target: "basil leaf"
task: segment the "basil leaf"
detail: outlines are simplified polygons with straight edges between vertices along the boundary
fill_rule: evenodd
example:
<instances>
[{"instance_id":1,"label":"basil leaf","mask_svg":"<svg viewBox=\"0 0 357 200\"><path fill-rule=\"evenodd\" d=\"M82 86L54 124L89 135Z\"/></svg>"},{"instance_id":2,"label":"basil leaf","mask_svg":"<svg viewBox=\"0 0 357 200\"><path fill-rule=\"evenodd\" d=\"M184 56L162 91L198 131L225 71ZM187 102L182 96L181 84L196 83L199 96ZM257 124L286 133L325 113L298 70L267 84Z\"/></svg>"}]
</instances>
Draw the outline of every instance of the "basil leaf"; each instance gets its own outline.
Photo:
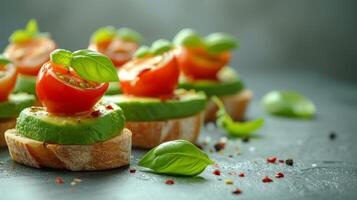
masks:
<instances>
[{"instance_id":1,"label":"basil leaf","mask_svg":"<svg viewBox=\"0 0 357 200\"><path fill-rule=\"evenodd\" d=\"M72 57L72 52L69 51L64 49L57 49L52 52L51 51L50 57L51 61L56 64L62 64L66 66L70 66L71 65Z\"/></svg>"},{"instance_id":2,"label":"basil leaf","mask_svg":"<svg viewBox=\"0 0 357 200\"><path fill-rule=\"evenodd\" d=\"M73 56L71 62L71 66L82 79L91 81L100 82L110 82L119 81L116 69L113 64L109 58L97 52L89 50L80 50L73 53Z\"/></svg>"},{"instance_id":3,"label":"basil leaf","mask_svg":"<svg viewBox=\"0 0 357 200\"><path fill-rule=\"evenodd\" d=\"M191 143L185 140L176 140L174 141L166 142L150 150L139 162L139 166L145 167L150 169L157 173L173 175L194 176L199 174L209 165L214 163L204 152Z\"/></svg>"},{"instance_id":4,"label":"basil leaf","mask_svg":"<svg viewBox=\"0 0 357 200\"><path fill-rule=\"evenodd\" d=\"M129 28L119 28L117 32L117 36L122 39L128 41L132 41L138 43L142 41L142 36L137 32Z\"/></svg>"},{"instance_id":5,"label":"basil leaf","mask_svg":"<svg viewBox=\"0 0 357 200\"><path fill-rule=\"evenodd\" d=\"M39 30L38 29L37 21L35 19L31 19L27 24L26 29L27 32L34 35L38 33Z\"/></svg>"},{"instance_id":6,"label":"basil leaf","mask_svg":"<svg viewBox=\"0 0 357 200\"><path fill-rule=\"evenodd\" d=\"M259 118L259 119L247 122L235 122L229 115L226 111L222 102L218 97L214 96L213 95L212 99L218 107L216 124L227 132L230 136L237 137L248 137L258 129L264 124L264 120L263 118Z\"/></svg>"},{"instance_id":7,"label":"basil leaf","mask_svg":"<svg viewBox=\"0 0 357 200\"><path fill-rule=\"evenodd\" d=\"M163 54L164 53L172 49L173 47L173 46L168 40L160 39L154 42L153 43L151 47L151 52L155 55Z\"/></svg>"},{"instance_id":8,"label":"basil leaf","mask_svg":"<svg viewBox=\"0 0 357 200\"><path fill-rule=\"evenodd\" d=\"M148 55L151 55L152 54L150 48L147 46L142 46L134 53L134 57L137 58L142 58Z\"/></svg>"},{"instance_id":9,"label":"basil leaf","mask_svg":"<svg viewBox=\"0 0 357 200\"><path fill-rule=\"evenodd\" d=\"M271 114L282 116L296 118L311 118L315 115L316 109L314 104L311 100L299 93L292 91L271 91L263 97L262 101L265 111Z\"/></svg>"},{"instance_id":10,"label":"basil leaf","mask_svg":"<svg viewBox=\"0 0 357 200\"><path fill-rule=\"evenodd\" d=\"M193 47L200 46L204 46L204 43L202 39L196 32L191 29L183 29L174 37L173 42L176 45L181 45L187 47Z\"/></svg>"},{"instance_id":11,"label":"basil leaf","mask_svg":"<svg viewBox=\"0 0 357 200\"><path fill-rule=\"evenodd\" d=\"M32 39L33 37L33 35L25 30L16 30L16 31L12 33L9 39L10 43L18 43L27 41Z\"/></svg>"},{"instance_id":12,"label":"basil leaf","mask_svg":"<svg viewBox=\"0 0 357 200\"><path fill-rule=\"evenodd\" d=\"M0 65L6 65L10 63L11 63L11 61L3 55L0 54Z\"/></svg>"},{"instance_id":13,"label":"basil leaf","mask_svg":"<svg viewBox=\"0 0 357 200\"><path fill-rule=\"evenodd\" d=\"M238 46L238 42L233 36L223 33L214 33L209 35L205 38L205 42L206 46L208 52L215 53L219 53L237 48L239 45Z\"/></svg>"},{"instance_id":14,"label":"basil leaf","mask_svg":"<svg viewBox=\"0 0 357 200\"><path fill-rule=\"evenodd\" d=\"M108 27L102 27L95 31L91 37L91 42L95 43L99 43L105 41L110 40L115 37L116 33L116 32L115 28L111 26L106 26Z\"/></svg>"}]
</instances>

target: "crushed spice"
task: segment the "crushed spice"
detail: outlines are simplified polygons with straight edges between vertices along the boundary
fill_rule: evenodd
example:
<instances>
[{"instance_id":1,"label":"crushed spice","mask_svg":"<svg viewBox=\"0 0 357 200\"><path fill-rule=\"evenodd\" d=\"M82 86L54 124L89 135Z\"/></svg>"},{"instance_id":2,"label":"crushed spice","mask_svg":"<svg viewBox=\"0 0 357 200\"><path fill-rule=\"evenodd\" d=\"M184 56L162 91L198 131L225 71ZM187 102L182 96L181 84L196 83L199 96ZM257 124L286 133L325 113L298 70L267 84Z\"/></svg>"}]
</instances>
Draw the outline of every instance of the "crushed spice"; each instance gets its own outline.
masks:
<instances>
[{"instance_id":1,"label":"crushed spice","mask_svg":"<svg viewBox=\"0 0 357 200\"><path fill-rule=\"evenodd\" d=\"M170 179L169 179L165 181L165 184L169 185L173 185L175 183L174 180Z\"/></svg>"},{"instance_id":2,"label":"crushed spice","mask_svg":"<svg viewBox=\"0 0 357 200\"><path fill-rule=\"evenodd\" d=\"M55 179L55 183L58 184L64 184L65 183L64 179L60 177L56 177Z\"/></svg>"},{"instance_id":3,"label":"crushed spice","mask_svg":"<svg viewBox=\"0 0 357 200\"><path fill-rule=\"evenodd\" d=\"M217 176L220 176L221 174L220 170L217 169L212 172L212 173Z\"/></svg>"},{"instance_id":4,"label":"crushed spice","mask_svg":"<svg viewBox=\"0 0 357 200\"><path fill-rule=\"evenodd\" d=\"M262 180L263 183L268 183L273 182L273 180L267 176L265 176Z\"/></svg>"},{"instance_id":5,"label":"crushed spice","mask_svg":"<svg viewBox=\"0 0 357 200\"><path fill-rule=\"evenodd\" d=\"M233 194L237 195L242 193L242 191L238 188L236 189L233 191L232 190L232 194Z\"/></svg>"},{"instance_id":6,"label":"crushed spice","mask_svg":"<svg viewBox=\"0 0 357 200\"><path fill-rule=\"evenodd\" d=\"M280 172L276 174L275 177L278 178L283 178L284 176L284 174Z\"/></svg>"},{"instance_id":7,"label":"crushed spice","mask_svg":"<svg viewBox=\"0 0 357 200\"><path fill-rule=\"evenodd\" d=\"M293 159L288 159L285 161L286 165L291 166L293 166L294 162Z\"/></svg>"}]
</instances>

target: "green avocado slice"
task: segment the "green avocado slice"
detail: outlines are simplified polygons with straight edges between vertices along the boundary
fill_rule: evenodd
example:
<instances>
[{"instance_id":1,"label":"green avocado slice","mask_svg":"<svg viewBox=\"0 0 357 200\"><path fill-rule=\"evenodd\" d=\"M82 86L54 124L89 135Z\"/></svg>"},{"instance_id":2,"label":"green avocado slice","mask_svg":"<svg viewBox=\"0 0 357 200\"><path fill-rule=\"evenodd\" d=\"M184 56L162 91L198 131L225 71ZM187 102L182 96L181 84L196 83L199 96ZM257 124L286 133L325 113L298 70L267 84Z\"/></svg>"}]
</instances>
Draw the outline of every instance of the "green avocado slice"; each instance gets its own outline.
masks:
<instances>
[{"instance_id":1,"label":"green avocado slice","mask_svg":"<svg viewBox=\"0 0 357 200\"><path fill-rule=\"evenodd\" d=\"M39 141L49 143L75 145L82 145L93 144L108 140L120 134L122 129L124 128L125 118L121 109L121 108L114 104L98 103L93 110L93 112L85 115L77 116L56 116L49 113L42 107L31 107L23 110L17 120L16 130L22 135L29 138ZM98 116L98 110L100 114Z\"/></svg>"},{"instance_id":2,"label":"green avocado slice","mask_svg":"<svg viewBox=\"0 0 357 200\"><path fill-rule=\"evenodd\" d=\"M34 95L36 95L36 76L31 76L25 75L19 74L21 75L18 75L15 87L13 91L13 93L26 93Z\"/></svg>"},{"instance_id":3,"label":"green avocado slice","mask_svg":"<svg viewBox=\"0 0 357 200\"><path fill-rule=\"evenodd\" d=\"M7 119L16 118L19 114L24 108L32 106L35 102L36 100L35 96L29 94L23 93L20 93L16 94L10 94L8 101L2 102L0 102L0 119Z\"/></svg>"},{"instance_id":4,"label":"green avocado slice","mask_svg":"<svg viewBox=\"0 0 357 200\"><path fill-rule=\"evenodd\" d=\"M112 82L108 84L110 85L109 86L105 94L108 95L112 95L121 94L122 92L120 86L118 82Z\"/></svg>"},{"instance_id":5,"label":"green avocado slice","mask_svg":"<svg viewBox=\"0 0 357 200\"><path fill-rule=\"evenodd\" d=\"M105 101L110 101L120 106L123 110L127 121L157 121L190 116L198 113L204 110L206 105L206 97L204 93L197 93L193 91L180 90L176 90L175 93L176 98L174 99L162 100L158 98L139 97L124 95L120 95L104 96Z\"/></svg>"},{"instance_id":6,"label":"green avocado slice","mask_svg":"<svg viewBox=\"0 0 357 200\"><path fill-rule=\"evenodd\" d=\"M187 89L188 90L190 89L198 91L202 91L208 96L220 96L231 95L236 93L244 89L244 85L242 81L240 79L238 75L232 68L228 67L225 67L219 72L218 77L218 81L210 80L202 80L188 81L183 77L182 76L179 84L179 88Z\"/></svg>"}]
</instances>

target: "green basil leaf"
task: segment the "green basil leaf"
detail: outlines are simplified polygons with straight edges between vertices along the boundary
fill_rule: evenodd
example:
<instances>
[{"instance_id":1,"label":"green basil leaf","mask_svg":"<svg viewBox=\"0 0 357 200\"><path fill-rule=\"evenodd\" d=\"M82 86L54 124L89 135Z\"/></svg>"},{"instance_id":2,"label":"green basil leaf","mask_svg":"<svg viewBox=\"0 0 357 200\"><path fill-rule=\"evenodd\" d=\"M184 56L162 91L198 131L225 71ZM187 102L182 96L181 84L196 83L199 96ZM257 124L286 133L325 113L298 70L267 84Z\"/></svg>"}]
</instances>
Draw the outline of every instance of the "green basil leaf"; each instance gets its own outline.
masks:
<instances>
[{"instance_id":1,"label":"green basil leaf","mask_svg":"<svg viewBox=\"0 0 357 200\"><path fill-rule=\"evenodd\" d=\"M93 33L91 37L91 42L95 43L99 43L105 41L110 40L114 38L116 34L116 32L115 28L111 26L106 26L108 27L104 27L100 28Z\"/></svg>"},{"instance_id":2,"label":"green basil leaf","mask_svg":"<svg viewBox=\"0 0 357 200\"><path fill-rule=\"evenodd\" d=\"M173 42L176 45L181 45L187 47L191 47L204 46L204 43L201 37L196 32L191 29L183 29L174 37Z\"/></svg>"},{"instance_id":3,"label":"green basil leaf","mask_svg":"<svg viewBox=\"0 0 357 200\"><path fill-rule=\"evenodd\" d=\"M172 49L173 47L172 43L167 40L161 39L158 40L154 42L153 43L151 47L151 52L155 55L163 54L164 53Z\"/></svg>"},{"instance_id":4,"label":"green basil leaf","mask_svg":"<svg viewBox=\"0 0 357 200\"><path fill-rule=\"evenodd\" d=\"M16 30L16 31L12 33L9 39L10 43L18 43L27 41L32 39L33 37L33 35L27 31L25 30Z\"/></svg>"},{"instance_id":5,"label":"green basil leaf","mask_svg":"<svg viewBox=\"0 0 357 200\"><path fill-rule=\"evenodd\" d=\"M282 116L296 118L311 118L315 115L316 109L314 104L311 100L299 93L292 91L271 91L263 97L262 101L265 111L271 114Z\"/></svg>"},{"instance_id":6,"label":"green basil leaf","mask_svg":"<svg viewBox=\"0 0 357 200\"><path fill-rule=\"evenodd\" d=\"M39 31L38 27L37 22L35 19L31 19L27 24L26 29L27 33L28 31L29 33L34 35L38 33Z\"/></svg>"},{"instance_id":7,"label":"green basil leaf","mask_svg":"<svg viewBox=\"0 0 357 200\"><path fill-rule=\"evenodd\" d=\"M11 63L11 61L3 55L0 54L0 65L6 65L10 63Z\"/></svg>"},{"instance_id":8,"label":"green basil leaf","mask_svg":"<svg viewBox=\"0 0 357 200\"><path fill-rule=\"evenodd\" d=\"M110 82L119 81L116 69L110 59L102 54L97 52L85 49L87 50L79 50L73 53L72 61L71 62L71 66L82 79L91 81L100 82Z\"/></svg>"},{"instance_id":9,"label":"green basil leaf","mask_svg":"<svg viewBox=\"0 0 357 200\"><path fill-rule=\"evenodd\" d=\"M72 52L69 51L64 49L56 49L50 54L50 58L53 63L58 64L62 64L66 66L70 66L72 61Z\"/></svg>"},{"instance_id":10,"label":"green basil leaf","mask_svg":"<svg viewBox=\"0 0 357 200\"><path fill-rule=\"evenodd\" d=\"M166 142L150 150L139 162L139 166L145 167L150 169L157 173L173 175L190 176L195 176L199 174L209 165L214 163L204 152L191 143L185 140L176 140L174 141Z\"/></svg>"},{"instance_id":11,"label":"green basil leaf","mask_svg":"<svg viewBox=\"0 0 357 200\"><path fill-rule=\"evenodd\" d=\"M214 96L213 95L212 99L218 107L217 115L217 119L216 123L218 127L220 127L226 131L230 136L237 137L247 137L249 136L257 130L264 124L264 120L263 118L259 118L259 119L247 122L237 122L232 119L226 111L224 106L222 102L218 97Z\"/></svg>"},{"instance_id":12,"label":"green basil leaf","mask_svg":"<svg viewBox=\"0 0 357 200\"><path fill-rule=\"evenodd\" d=\"M128 41L132 41L138 43L142 41L142 36L137 32L129 28L119 28L117 32L117 36L122 39Z\"/></svg>"},{"instance_id":13,"label":"green basil leaf","mask_svg":"<svg viewBox=\"0 0 357 200\"><path fill-rule=\"evenodd\" d=\"M207 50L208 51L212 53L219 53L237 48L239 45L238 46L238 41L233 36L223 33L214 33L209 35L205 38L205 42Z\"/></svg>"},{"instance_id":14,"label":"green basil leaf","mask_svg":"<svg viewBox=\"0 0 357 200\"><path fill-rule=\"evenodd\" d=\"M134 57L137 58L142 58L148 55L151 55L152 53L149 47L147 46L142 46L135 52Z\"/></svg>"}]
</instances>

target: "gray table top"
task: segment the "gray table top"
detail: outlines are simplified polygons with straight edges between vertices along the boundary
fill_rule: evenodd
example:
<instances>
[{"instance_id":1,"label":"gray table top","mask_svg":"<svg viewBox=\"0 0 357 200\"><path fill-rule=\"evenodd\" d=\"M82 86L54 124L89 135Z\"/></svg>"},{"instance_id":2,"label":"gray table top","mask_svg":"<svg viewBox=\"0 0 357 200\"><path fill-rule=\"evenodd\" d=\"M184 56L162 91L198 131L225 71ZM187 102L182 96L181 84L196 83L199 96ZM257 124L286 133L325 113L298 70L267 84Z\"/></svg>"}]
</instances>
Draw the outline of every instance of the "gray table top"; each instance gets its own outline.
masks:
<instances>
[{"instance_id":1,"label":"gray table top","mask_svg":"<svg viewBox=\"0 0 357 200\"><path fill-rule=\"evenodd\" d=\"M134 150L131 167L138 169L135 173L129 173L129 167L101 172L71 172L46 169L35 169L19 165L11 161L6 149L0 150L0 199L152 199L238 199L256 199L265 197L271 199L355 199L357 195L357 163L356 159L357 147L357 92L357 86L316 73L297 72L283 72L251 73L243 74L247 85L254 90L255 96L248 113L249 118L265 117L266 123L262 129L257 132L256 137L245 143L240 140L229 139L227 147L222 153L210 152L214 144L226 134L209 126L203 129L199 142L211 137L211 142L205 149L211 158L219 164L222 175L217 177L211 173L214 169L211 165L199 176L194 178L174 177L153 174L142 171L136 165L138 161L145 152L141 150ZM313 120L295 120L269 116L263 113L259 103L262 96L267 92L274 89L290 89L300 91L313 100L317 107L317 117ZM294 158L294 166L289 166L282 164L267 164L265 159L270 156L276 156L281 159ZM269 176L273 178L273 183L264 183L260 180L265 176ZM55 184L54 179L59 176L66 182L61 185ZM283 172L286 176L280 180L273 177L278 172ZM79 178L83 181L73 186L69 183L75 178ZM242 194L238 196L231 193L236 188L241 188ZM328 137L332 130L338 135L333 141ZM174 185L165 185L167 179L176 180ZM231 173L244 172L246 176L242 178ZM227 179L233 180L234 184L230 185L224 184ZM236 154L239 148L240 155Z\"/></svg>"}]
</instances>

